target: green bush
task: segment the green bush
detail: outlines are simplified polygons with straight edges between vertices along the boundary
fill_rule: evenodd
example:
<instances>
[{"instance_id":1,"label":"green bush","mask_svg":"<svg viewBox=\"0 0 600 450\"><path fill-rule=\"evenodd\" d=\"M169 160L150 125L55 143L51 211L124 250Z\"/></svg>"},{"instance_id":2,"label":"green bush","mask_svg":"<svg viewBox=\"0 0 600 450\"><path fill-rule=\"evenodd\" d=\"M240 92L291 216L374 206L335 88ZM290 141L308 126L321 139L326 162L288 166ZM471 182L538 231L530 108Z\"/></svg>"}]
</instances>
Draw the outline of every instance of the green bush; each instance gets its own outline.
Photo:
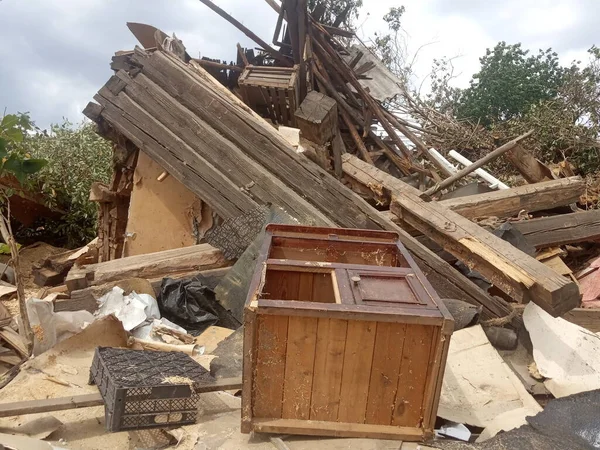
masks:
<instances>
[{"instance_id":1,"label":"green bush","mask_svg":"<svg viewBox=\"0 0 600 450\"><path fill-rule=\"evenodd\" d=\"M97 232L97 205L89 200L90 185L96 181L108 183L112 172L112 145L95 133L94 127L89 121L75 126L66 120L60 125L52 125L49 132L38 132L28 137L22 142L26 152L37 158L42 158L48 162L47 166L34 176L34 181L46 196L50 205L66 210L66 214L58 221L44 225L46 235L51 235L70 248L83 245L95 237Z\"/></svg>"}]
</instances>

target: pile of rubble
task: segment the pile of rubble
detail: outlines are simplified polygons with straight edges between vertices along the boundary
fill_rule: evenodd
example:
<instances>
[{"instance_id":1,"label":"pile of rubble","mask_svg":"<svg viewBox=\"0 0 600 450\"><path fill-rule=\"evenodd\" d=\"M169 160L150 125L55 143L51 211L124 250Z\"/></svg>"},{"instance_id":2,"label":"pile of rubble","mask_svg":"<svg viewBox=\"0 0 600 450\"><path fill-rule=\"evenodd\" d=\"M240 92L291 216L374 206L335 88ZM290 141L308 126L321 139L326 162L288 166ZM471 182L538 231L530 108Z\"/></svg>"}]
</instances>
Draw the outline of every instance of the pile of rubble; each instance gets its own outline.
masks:
<instances>
[{"instance_id":1,"label":"pile of rubble","mask_svg":"<svg viewBox=\"0 0 600 450\"><path fill-rule=\"evenodd\" d=\"M125 447L128 439L146 440L147 422L126 425L113 416L109 385L121 389L154 389L141 374L164 358L152 352L181 352L199 365L198 379L170 371L168 386L195 386L186 395L199 397L201 413L188 420L183 409L169 410L160 435L144 449L176 442L188 448L244 448L255 444L239 431L241 409L243 431L369 438L352 442L358 448L374 448L372 439L422 440L438 436L430 445L443 448L529 448L523 442L537 442L541 448L588 448L597 437L596 427L579 405L597 409L600 372L597 337L600 328L598 268L600 213L579 208L587 186L579 176L547 167L527 152L525 142L535 130L505 143L475 163L454 151L445 156L427 146L422 127L385 106L403 91L399 82L349 31L319 23L319 13L307 14L305 1L270 3L279 15L272 47L208 0L200 0L262 47L257 51L238 47L237 63L191 58L181 41L145 24L127 24L142 46L116 53L110 65L115 72L83 112L114 145L114 173L110 185L95 183L89 198L100 206L98 239L81 249L55 255L39 263L33 273L41 291L27 301L34 332L33 359L10 314L0 309L0 359L5 403L0 405L0 432L68 441L70 448ZM335 273L333 291L317 291L330 300L315 300L317 277L276 283L260 274L272 266L293 273L300 265L307 274ZM510 188L482 168L498 157L508 157L527 183ZM122 348L134 352L113 357L144 361L129 383L111 376L112 353L97 347ZM335 441L271 437L259 442L275 448L325 448ZM326 381L297 382L304 393L289 407L288 370L312 381L315 373L326 374ZM283 303L297 300L320 319L294 326L291 318L303 315ZM368 412L355 419L342 406L347 388ZM27 422L55 410L44 436L25 430L46 428ZM389 303L402 303L403 331L395 330ZM402 397L399 386L414 372L416 391ZM295 369L277 365L296 350ZM277 236L266 224L291 224L296 232L282 225ZM289 319L275 321L277 307L288 311ZM104 436L103 426L112 431L131 430ZM387 249L397 246L399 253L391 258ZM372 230L360 235L344 229ZM105 423L97 419L106 406ZM264 409L254 403L262 394ZM403 349L427 347L422 353ZM457 443L450 438L482 444ZM361 240L361 251L351 250Z\"/></svg>"}]
</instances>

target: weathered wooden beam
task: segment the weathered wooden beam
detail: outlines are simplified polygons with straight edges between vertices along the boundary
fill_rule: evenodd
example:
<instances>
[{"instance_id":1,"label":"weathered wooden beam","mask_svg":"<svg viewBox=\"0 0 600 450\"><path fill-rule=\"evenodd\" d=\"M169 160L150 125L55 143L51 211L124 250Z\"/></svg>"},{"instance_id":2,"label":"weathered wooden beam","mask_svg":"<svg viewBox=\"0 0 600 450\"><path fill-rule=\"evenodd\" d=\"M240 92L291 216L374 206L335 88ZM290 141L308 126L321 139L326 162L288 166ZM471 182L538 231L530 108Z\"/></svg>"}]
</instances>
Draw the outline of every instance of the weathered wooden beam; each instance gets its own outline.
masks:
<instances>
[{"instance_id":1,"label":"weathered wooden beam","mask_svg":"<svg viewBox=\"0 0 600 450\"><path fill-rule=\"evenodd\" d=\"M322 145L329 143L332 139L338 129L338 111L336 101L322 93L310 91L295 112L297 126L300 130L303 137L308 140L317 144Z\"/></svg>"},{"instance_id":2,"label":"weathered wooden beam","mask_svg":"<svg viewBox=\"0 0 600 450\"><path fill-rule=\"evenodd\" d=\"M54 398L6 403L0 403L0 417L7 417L58 411L89 407L102 406L104 402L100 393L96 393ZM241 389L242 381L239 377L237 378L225 378L219 379L202 384L194 385L194 393L204 393L228 390L236 390Z\"/></svg>"},{"instance_id":3,"label":"weathered wooden beam","mask_svg":"<svg viewBox=\"0 0 600 450\"><path fill-rule=\"evenodd\" d=\"M575 308L562 316L562 318L570 322L580 326L594 333L600 332L600 309L588 308Z\"/></svg>"},{"instance_id":4,"label":"weathered wooden beam","mask_svg":"<svg viewBox=\"0 0 600 450\"><path fill-rule=\"evenodd\" d=\"M470 219L495 216L500 218L511 217L522 211L531 212L546 210L577 202L579 198L585 192L585 183L581 177L568 178L549 181L502 190L439 201L440 204ZM406 184L401 182L396 178L376 168L366 170L353 166L351 159L346 159L343 164L344 174L366 188L372 190L374 198L384 207L389 203L390 195L385 193L396 189L402 189ZM417 189L413 188L413 194L421 195Z\"/></svg>"},{"instance_id":5,"label":"weathered wooden beam","mask_svg":"<svg viewBox=\"0 0 600 450\"><path fill-rule=\"evenodd\" d=\"M466 217L471 218L496 216L501 218L514 216L522 211L533 212L547 210L577 202L580 196L585 192L586 186L584 181L580 176L573 177L520 186L509 189L440 201L440 203Z\"/></svg>"},{"instance_id":6,"label":"weathered wooden beam","mask_svg":"<svg viewBox=\"0 0 600 450\"><path fill-rule=\"evenodd\" d=\"M193 246L142 255L137 255L80 267L75 266L69 272L65 281L69 291L84 289L90 286L130 278L144 278L149 279L193 271L200 271L230 266L232 262L226 260L221 251L207 244L201 244Z\"/></svg>"},{"instance_id":7,"label":"weathered wooden beam","mask_svg":"<svg viewBox=\"0 0 600 450\"><path fill-rule=\"evenodd\" d=\"M422 196L430 196L437 192L450 186L457 181L479 168L492 161L516 146L520 141L530 136L534 132L531 129L530 131L518 137L499 147L472 164L465 167L457 173L437 184L425 192Z\"/></svg>"},{"instance_id":8,"label":"weathered wooden beam","mask_svg":"<svg viewBox=\"0 0 600 450\"><path fill-rule=\"evenodd\" d=\"M537 248L558 246L580 242L584 242L600 240L600 210L592 210L590 211L539 218L512 223L512 226L523 234L529 243Z\"/></svg>"},{"instance_id":9,"label":"weathered wooden beam","mask_svg":"<svg viewBox=\"0 0 600 450\"><path fill-rule=\"evenodd\" d=\"M470 221L436 202L426 202L419 198L414 188L398 180L392 193L392 212L402 220L432 239L468 266L478 271L510 296L521 302L533 301L555 316L559 315L577 306L581 300L577 285L560 276L551 269ZM351 160L353 166L367 170L372 170L370 166L351 155L344 155L344 161Z\"/></svg>"},{"instance_id":10,"label":"weathered wooden beam","mask_svg":"<svg viewBox=\"0 0 600 450\"><path fill-rule=\"evenodd\" d=\"M204 4L234 26L252 40L273 56L273 57L286 66L291 66L289 60L282 54L271 46L233 17L209 0L200 0L200 2Z\"/></svg>"},{"instance_id":11,"label":"weathered wooden beam","mask_svg":"<svg viewBox=\"0 0 600 450\"><path fill-rule=\"evenodd\" d=\"M510 162L519 172L528 183L538 183L545 180L550 180L555 178L550 169L534 157L532 153L528 151L521 145L516 145L506 153L506 157Z\"/></svg>"},{"instance_id":12,"label":"weathered wooden beam","mask_svg":"<svg viewBox=\"0 0 600 450\"><path fill-rule=\"evenodd\" d=\"M191 58L203 67L221 69L226 70L230 70L241 73L244 69L238 66L220 63L208 60L199 59Z\"/></svg>"},{"instance_id":13,"label":"weathered wooden beam","mask_svg":"<svg viewBox=\"0 0 600 450\"><path fill-rule=\"evenodd\" d=\"M397 231L402 242L412 254L423 271L442 298L455 298L476 304L485 304L484 317L504 317L512 311L505 303L490 296L388 219L383 217L365 201L314 163L296 152L277 131L251 110L245 104L193 62L190 66L163 52L155 52L151 55L141 51L132 56L142 73L155 83L184 108L195 114L197 118L231 142L253 160L278 179L277 191L284 191L303 198L310 203L314 223L318 225L332 224L348 228L379 228ZM165 114L169 110L164 108L152 114ZM189 185L189 179L182 177L182 183ZM169 168L162 166L175 176ZM148 132L155 133L151 127Z\"/></svg>"}]
</instances>

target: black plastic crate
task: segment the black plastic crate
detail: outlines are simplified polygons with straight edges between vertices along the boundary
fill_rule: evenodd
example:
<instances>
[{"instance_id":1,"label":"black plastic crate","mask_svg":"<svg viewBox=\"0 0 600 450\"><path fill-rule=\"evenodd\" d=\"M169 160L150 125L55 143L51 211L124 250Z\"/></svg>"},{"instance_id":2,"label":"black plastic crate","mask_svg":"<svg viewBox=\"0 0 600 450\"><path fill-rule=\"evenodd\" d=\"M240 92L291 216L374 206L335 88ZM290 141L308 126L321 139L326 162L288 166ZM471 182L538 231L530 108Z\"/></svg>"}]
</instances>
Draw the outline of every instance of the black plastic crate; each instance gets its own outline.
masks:
<instances>
[{"instance_id":1,"label":"black plastic crate","mask_svg":"<svg viewBox=\"0 0 600 450\"><path fill-rule=\"evenodd\" d=\"M199 395L194 387L199 384L203 384L212 379L208 371L187 355L181 352L167 352L125 349L106 347L97 347L90 372L90 384L97 384L105 404L105 426L108 431L119 431L131 429L152 428L190 424L196 422Z\"/></svg>"}]
</instances>

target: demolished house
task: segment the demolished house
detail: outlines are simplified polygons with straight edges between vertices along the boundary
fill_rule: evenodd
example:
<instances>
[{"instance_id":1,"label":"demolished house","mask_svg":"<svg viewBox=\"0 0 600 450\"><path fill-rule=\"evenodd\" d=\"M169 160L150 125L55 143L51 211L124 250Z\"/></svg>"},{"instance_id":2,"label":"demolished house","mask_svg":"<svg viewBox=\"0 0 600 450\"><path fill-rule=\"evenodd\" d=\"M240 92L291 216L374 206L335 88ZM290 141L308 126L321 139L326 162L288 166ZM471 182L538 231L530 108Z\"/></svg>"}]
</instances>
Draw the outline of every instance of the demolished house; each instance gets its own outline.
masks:
<instances>
[{"instance_id":1,"label":"demolished house","mask_svg":"<svg viewBox=\"0 0 600 450\"><path fill-rule=\"evenodd\" d=\"M352 446L370 449L369 439L427 440L433 448L449 439L507 443L528 439L550 448L587 448L585 437L568 447L556 447L561 440L591 426L583 417L557 434L555 408L573 408L570 396L600 388L600 361L585 336L600 331L595 262L580 274L565 263L566 247L599 239L598 213L576 208L586 184L579 176L558 177L539 161L531 162L522 142L536 130L510 140L476 162L457 167L427 144L422 128L386 106L401 90L399 82L366 47L352 42L353 32L321 24L300 1L269 2L279 15L272 47L208 0L201 1L256 42L260 50L240 48L236 64L190 57L181 41L145 24L127 24L141 45L112 57L113 74L83 112L114 145L114 174L110 185L95 183L89 198L99 204L99 238L84 249L51 257L36 268L36 282L43 287L35 306L38 330L55 329L53 345L34 344L34 357L17 370L29 353L7 320L1 321L0 341L15 368L3 392L6 404L0 404L1 428L17 429L34 414L52 412L62 424L47 435L72 441L79 448L94 448L93 435L124 449L123 435L142 440L142 429L160 427L162 443L179 442L190 448L246 448L249 438L239 432L265 432L274 448L317 448L322 444L285 435L358 438ZM507 155L530 184L509 188L483 169L484 164ZM156 380L168 372L172 391L162 390L135 413L115 406L166 382ZM295 274L275 283L268 270ZM158 401L171 402L177 397L180 406L161 410ZM117 375L135 366L136 376L126 381ZM42 383L55 387L47 399L39 391ZM479 175L484 184L466 185L466 178ZM323 287L323 274L333 274L333 284ZM68 331L55 332L60 321L69 322ZM315 319L299 321L304 307ZM594 390L585 401L597 406ZM454 448L484 448L466 443ZM93 425L81 423L105 415ZM80 416L73 408L88 407ZM103 436L103 429L120 433ZM288 301L304 303L296 309Z\"/></svg>"}]
</instances>

